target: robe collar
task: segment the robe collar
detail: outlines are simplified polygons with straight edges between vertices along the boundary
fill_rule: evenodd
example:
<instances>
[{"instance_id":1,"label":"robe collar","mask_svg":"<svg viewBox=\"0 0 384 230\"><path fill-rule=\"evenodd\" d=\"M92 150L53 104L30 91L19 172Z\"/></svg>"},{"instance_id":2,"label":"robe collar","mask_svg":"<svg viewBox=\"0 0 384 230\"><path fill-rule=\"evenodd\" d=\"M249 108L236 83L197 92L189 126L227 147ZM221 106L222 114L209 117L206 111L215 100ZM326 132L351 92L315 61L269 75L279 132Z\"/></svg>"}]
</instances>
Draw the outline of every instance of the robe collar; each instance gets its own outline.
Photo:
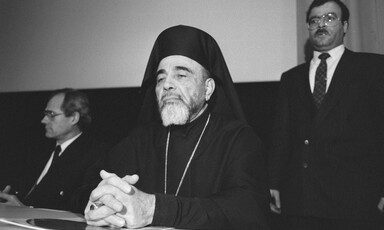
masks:
<instances>
[{"instance_id":1,"label":"robe collar","mask_svg":"<svg viewBox=\"0 0 384 230\"><path fill-rule=\"evenodd\" d=\"M171 128L171 135L177 135L185 137L187 137L189 136L191 132L194 133L193 130L197 129L196 128L200 131L197 132L200 132L201 131L200 127L203 127L205 124L209 114L210 114L210 111L209 106L201 115L191 122L188 123L184 125L172 125Z\"/></svg>"}]
</instances>

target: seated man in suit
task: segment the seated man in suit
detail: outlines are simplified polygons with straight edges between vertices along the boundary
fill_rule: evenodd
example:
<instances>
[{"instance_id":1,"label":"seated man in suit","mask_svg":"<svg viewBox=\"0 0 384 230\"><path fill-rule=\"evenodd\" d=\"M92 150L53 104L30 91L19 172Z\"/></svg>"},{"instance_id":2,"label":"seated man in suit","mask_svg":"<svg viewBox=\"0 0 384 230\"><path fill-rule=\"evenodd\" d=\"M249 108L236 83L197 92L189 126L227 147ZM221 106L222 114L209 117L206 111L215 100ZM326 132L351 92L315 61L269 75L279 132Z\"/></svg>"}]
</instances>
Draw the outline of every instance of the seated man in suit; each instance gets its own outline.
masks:
<instances>
[{"instance_id":1,"label":"seated man in suit","mask_svg":"<svg viewBox=\"0 0 384 230\"><path fill-rule=\"evenodd\" d=\"M71 89L61 89L53 92L50 97L44 112L44 116L41 122L45 125L45 137L55 140L56 144L53 151L48 151L46 161L40 164L40 173L31 184L14 188L12 189L19 192L15 195L9 194L11 187L9 184L0 194L0 196L6 204L22 206L26 205L36 207L75 211L80 212L78 208L71 204L71 197L73 193L82 183L87 169L102 157L107 150L106 145L97 142L84 132L89 127L91 120L89 102L87 95L77 90Z\"/></svg>"},{"instance_id":2,"label":"seated man in suit","mask_svg":"<svg viewBox=\"0 0 384 230\"><path fill-rule=\"evenodd\" d=\"M196 28L185 26L176 26L163 31L159 36L153 48L144 77L142 88L145 95L140 117L143 124L133 131L130 136L122 140L108 155L104 171L100 172L102 180L90 196L90 200L84 213L88 224L99 226L108 225L113 226L137 228L149 225L191 229L268 229L263 216L268 209L268 194L262 144L251 128L245 122L244 115L225 61L216 42L209 34Z\"/></svg>"}]
</instances>

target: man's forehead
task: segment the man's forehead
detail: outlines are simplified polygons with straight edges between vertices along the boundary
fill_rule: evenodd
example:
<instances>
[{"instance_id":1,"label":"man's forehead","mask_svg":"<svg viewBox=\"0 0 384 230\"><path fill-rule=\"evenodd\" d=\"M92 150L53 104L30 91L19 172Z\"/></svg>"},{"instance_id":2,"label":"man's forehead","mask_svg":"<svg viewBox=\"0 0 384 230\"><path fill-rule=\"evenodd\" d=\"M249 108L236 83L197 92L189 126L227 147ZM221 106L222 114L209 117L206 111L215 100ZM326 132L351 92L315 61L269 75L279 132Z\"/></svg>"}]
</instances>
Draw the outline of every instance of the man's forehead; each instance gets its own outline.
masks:
<instances>
[{"instance_id":1,"label":"man's forehead","mask_svg":"<svg viewBox=\"0 0 384 230\"><path fill-rule=\"evenodd\" d=\"M47 105L47 109L52 110L52 111L55 110L61 110L61 106L63 102L64 98L64 94L58 94L54 96L53 96L49 101Z\"/></svg>"},{"instance_id":2,"label":"man's forehead","mask_svg":"<svg viewBox=\"0 0 384 230\"><path fill-rule=\"evenodd\" d=\"M313 8L310 13L309 18L314 17L320 16L327 13L334 13L338 16L340 17L341 15L341 10L338 4L332 1L330 2L328 2L320 6L316 7Z\"/></svg>"},{"instance_id":3,"label":"man's forehead","mask_svg":"<svg viewBox=\"0 0 384 230\"><path fill-rule=\"evenodd\" d=\"M180 67L184 67L188 68L192 70L198 71L203 69L203 68L199 63L192 59L188 57L181 55L173 55L165 57L161 60L158 66L158 70L162 69Z\"/></svg>"}]
</instances>

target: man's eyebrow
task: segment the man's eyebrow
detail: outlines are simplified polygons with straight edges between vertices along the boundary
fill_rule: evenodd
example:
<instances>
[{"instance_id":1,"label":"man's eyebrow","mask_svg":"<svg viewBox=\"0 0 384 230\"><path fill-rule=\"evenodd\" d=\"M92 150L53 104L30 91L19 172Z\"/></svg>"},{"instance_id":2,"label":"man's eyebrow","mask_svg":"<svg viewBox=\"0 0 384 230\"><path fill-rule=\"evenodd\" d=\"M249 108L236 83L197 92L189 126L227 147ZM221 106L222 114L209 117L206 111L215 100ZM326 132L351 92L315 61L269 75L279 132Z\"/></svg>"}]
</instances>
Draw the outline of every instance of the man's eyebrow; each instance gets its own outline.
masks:
<instances>
[{"instance_id":1,"label":"man's eyebrow","mask_svg":"<svg viewBox=\"0 0 384 230\"><path fill-rule=\"evenodd\" d=\"M193 70L191 70L191 69L184 66L175 66L174 69L178 71L185 71L189 73L194 74ZM159 69L158 71L157 69L156 76L157 76L166 72L164 69Z\"/></svg>"},{"instance_id":2,"label":"man's eyebrow","mask_svg":"<svg viewBox=\"0 0 384 230\"><path fill-rule=\"evenodd\" d=\"M158 71L157 69L156 76L157 76L166 72L164 69L159 69Z\"/></svg>"},{"instance_id":3,"label":"man's eyebrow","mask_svg":"<svg viewBox=\"0 0 384 230\"><path fill-rule=\"evenodd\" d=\"M191 69L184 66L175 66L176 71L177 70L180 70L188 72L192 74L194 74L194 73Z\"/></svg>"},{"instance_id":4,"label":"man's eyebrow","mask_svg":"<svg viewBox=\"0 0 384 230\"><path fill-rule=\"evenodd\" d=\"M327 12L329 13L324 13L326 14L316 16L316 15L309 17L309 19L318 18L323 17L321 16L332 14L337 16L338 18L338 15L334 12Z\"/></svg>"}]
</instances>

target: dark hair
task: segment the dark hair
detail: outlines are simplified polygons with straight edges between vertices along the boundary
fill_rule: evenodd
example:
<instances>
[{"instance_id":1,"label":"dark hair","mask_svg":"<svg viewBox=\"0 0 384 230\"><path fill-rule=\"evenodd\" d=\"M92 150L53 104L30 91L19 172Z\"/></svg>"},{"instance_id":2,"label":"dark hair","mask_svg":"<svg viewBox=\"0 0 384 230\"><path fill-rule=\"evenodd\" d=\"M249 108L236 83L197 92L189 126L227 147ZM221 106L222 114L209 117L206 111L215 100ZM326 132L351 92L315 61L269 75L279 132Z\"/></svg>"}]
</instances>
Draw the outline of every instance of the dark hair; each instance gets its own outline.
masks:
<instances>
[{"instance_id":1,"label":"dark hair","mask_svg":"<svg viewBox=\"0 0 384 230\"><path fill-rule=\"evenodd\" d=\"M86 130L90 125L92 121L92 118L90 112L90 106L88 96L84 93L74 89L70 88L65 88L63 89L59 89L52 92L50 97L49 100L55 96L61 94L65 95L62 103L61 108L65 115L66 116L70 116L74 114L76 112L78 112L80 116L78 124L79 129L82 130Z\"/></svg>"},{"instance_id":2,"label":"dark hair","mask_svg":"<svg viewBox=\"0 0 384 230\"><path fill-rule=\"evenodd\" d=\"M333 2L337 4L341 9L342 14L341 21L343 22L347 21L348 22L350 14L348 9L346 5L340 0L314 0L309 7L306 16L306 20L308 23L309 17L309 16L313 8L321 6L326 3L329 2Z\"/></svg>"}]
</instances>

